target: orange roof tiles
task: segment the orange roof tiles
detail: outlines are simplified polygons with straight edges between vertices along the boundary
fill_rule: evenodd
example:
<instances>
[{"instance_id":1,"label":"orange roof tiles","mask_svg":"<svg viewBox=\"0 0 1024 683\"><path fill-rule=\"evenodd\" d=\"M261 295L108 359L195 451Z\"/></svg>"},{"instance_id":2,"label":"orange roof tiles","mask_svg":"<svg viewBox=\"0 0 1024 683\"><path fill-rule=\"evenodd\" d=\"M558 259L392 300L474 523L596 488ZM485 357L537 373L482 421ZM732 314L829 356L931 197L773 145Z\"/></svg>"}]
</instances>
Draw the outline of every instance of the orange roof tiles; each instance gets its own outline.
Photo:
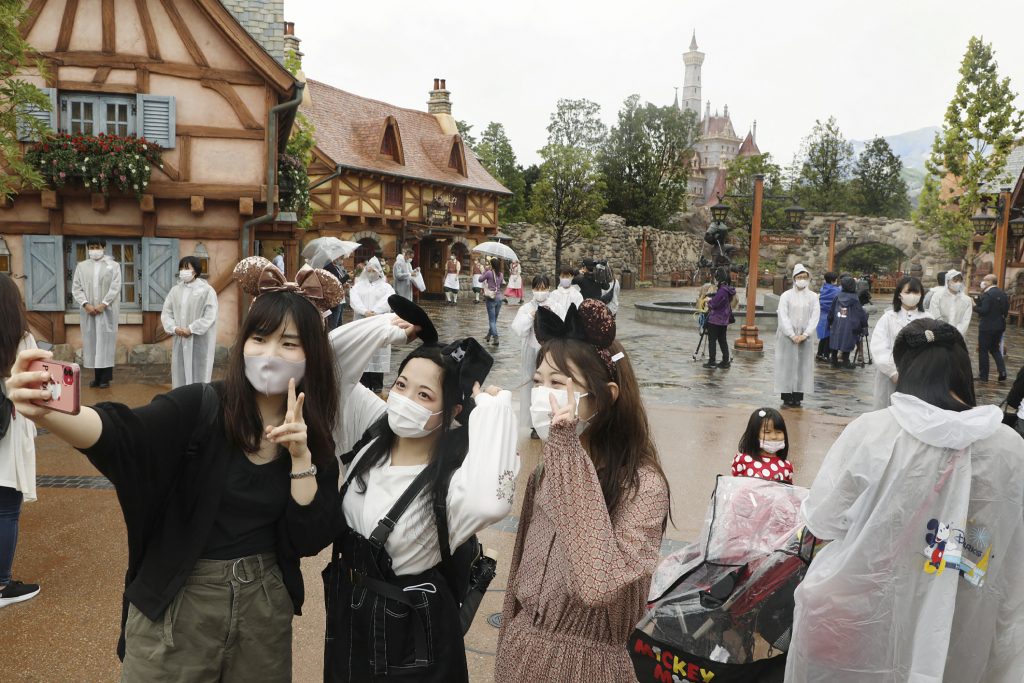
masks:
<instances>
[{"instance_id":1,"label":"orange roof tiles","mask_svg":"<svg viewBox=\"0 0 1024 683\"><path fill-rule=\"evenodd\" d=\"M465 150L466 177L448 166L456 136L444 134L437 119L430 113L402 108L386 103L358 96L318 81L308 80L307 85L312 103L300 109L316 127L314 137L318 148L337 164L350 168L386 174L439 184L507 195L512 193L489 174L472 153ZM397 126L405 163L401 164L379 152L388 116L393 116Z\"/></svg>"},{"instance_id":2,"label":"orange roof tiles","mask_svg":"<svg viewBox=\"0 0 1024 683\"><path fill-rule=\"evenodd\" d=\"M753 139L752 133L748 132L738 151L737 156L744 157L760 155L761 153L756 143Z\"/></svg>"}]
</instances>

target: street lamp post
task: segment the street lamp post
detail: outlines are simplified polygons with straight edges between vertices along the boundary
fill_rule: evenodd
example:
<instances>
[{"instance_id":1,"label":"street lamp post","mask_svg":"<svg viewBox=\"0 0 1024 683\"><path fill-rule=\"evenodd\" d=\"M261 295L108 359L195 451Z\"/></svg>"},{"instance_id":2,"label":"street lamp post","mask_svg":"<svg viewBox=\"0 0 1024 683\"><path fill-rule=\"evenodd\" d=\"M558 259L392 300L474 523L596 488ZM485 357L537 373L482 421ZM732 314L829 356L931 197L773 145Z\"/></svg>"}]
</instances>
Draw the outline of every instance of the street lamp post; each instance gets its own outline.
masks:
<instances>
[{"instance_id":1,"label":"street lamp post","mask_svg":"<svg viewBox=\"0 0 1024 683\"><path fill-rule=\"evenodd\" d=\"M756 325L756 305L759 265L759 252L762 214L764 175L757 173L754 177L753 200L753 209L750 244L749 249L749 263L747 276L745 325L741 326L740 337L736 342L735 348L739 350L759 352L763 350L763 343L758 336L758 329Z\"/></svg>"},{"instance_id":2,"label":"street lamp post","mask_svg":"<svg viewBox=\"0 0 1024 683\"><path fill-rule=\"evenodd\" d=\"M837 221L832 221L829 226L829 231L827 271L834 271L835 265L834 266L835 258L835 245L837 230Z\"/></svg>"},{"instance_id":3,"label":"street lamp post","mask_svg":"<svg viewBox=\"0 0 1024 683\"><path fill-rule=\"evenodd\" d=\"M998 210L995 246L995 274L997 279L996 286L1003 289L1006 267L1006 255L1009 237L1009 228L1011 208L1011 187L1001 188L997 206Z\"/></svg>"}]
</instances>

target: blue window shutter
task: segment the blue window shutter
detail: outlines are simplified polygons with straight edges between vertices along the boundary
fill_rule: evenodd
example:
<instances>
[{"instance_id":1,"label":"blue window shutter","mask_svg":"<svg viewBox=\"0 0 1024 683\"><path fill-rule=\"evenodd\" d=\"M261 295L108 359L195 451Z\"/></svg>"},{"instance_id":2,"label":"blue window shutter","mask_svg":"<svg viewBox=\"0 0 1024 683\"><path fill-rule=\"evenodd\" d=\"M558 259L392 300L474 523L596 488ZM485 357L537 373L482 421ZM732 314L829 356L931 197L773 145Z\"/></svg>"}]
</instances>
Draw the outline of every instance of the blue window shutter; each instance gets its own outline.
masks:
<instances>
[{"instance_id":1,"label":"blue window shutter","mask_svg":"<svg viewBox=\"0 0 1024 683\"><path fill-rule=\"evenodd\" d=\"M175 132L176 112L175 97L169 96L137 94L137 117L136 134L154 142L166 149L173 148L175 144Z\"/></svg>"},{"instance_id":2,"label":"blue window shutter","mask_svg":"<svg viewBox=\"0 0 1024 683\"><path fill-rule=\"evenodd\" d=\"M40 121L49 128L50 131L56 131L57 127L57 91L53 88L39 88L48 97L50 104L50 109L49 111L33 106L24 106L23 112ZM18 125L17 134L18 140L24 142L30 142L35 141L30 128L25 125Z\"/></svg>"},{"instance_id":3,"label":"blue window shutter","mask_svg":"<svg viewBox=\"0 0 1024 683\"><path fill-rule=\"evenodd\" d=\"M141 269L139 286L142 293L142 306L144 311L161 311L165 298L175 283L179 258L179 240L172 238L143 237L141 249Z\"/></svg>"},{"instance_id":4,"label":"blue window shutter","mask_svg":"<svg viewBox=\"0 0 1024 683\"><path fill-rule=\"evenodd\" d=\"M26 277L26 308L31 311L65 311L65 277L64 268L63 237L55 235L24 235L23 240Z\"/></svg>"}]
</instances>

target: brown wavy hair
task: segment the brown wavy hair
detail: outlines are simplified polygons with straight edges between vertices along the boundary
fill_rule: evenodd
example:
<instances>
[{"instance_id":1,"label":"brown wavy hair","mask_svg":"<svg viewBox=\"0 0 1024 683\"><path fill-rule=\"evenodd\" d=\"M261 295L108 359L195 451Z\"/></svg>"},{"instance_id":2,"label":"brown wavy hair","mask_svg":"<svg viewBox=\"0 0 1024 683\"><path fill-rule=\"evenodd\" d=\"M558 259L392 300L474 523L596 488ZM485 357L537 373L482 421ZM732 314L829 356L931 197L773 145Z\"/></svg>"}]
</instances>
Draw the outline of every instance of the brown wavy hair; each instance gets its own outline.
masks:
<instances>
[{"instance_id":1,"label":"brown wavy hair","mask_svg":"<svg viewBox=\"0 0 1024 683\"><path fill-rule=\"evenodd\" d=\"M624 355L614 365L614 371L611 377L604 361L591 344L571 338L552 338L543 343L537 355L538 368L545 359L561 373L586 382L590 398L596 410L587 428L591 454L609 513L613 513L625 495L635 496L639 487L639 470L646 466L655 469L668 486L668 480L663 471L640 394L639 386L628 356ZM607 348L612 356L624 352L622 345L614 340ZM619 386L618 400L613 401L608 381L613 381Z\"/></svg>"},{"instance_id":2,"label":"brown wavy hair","mask_svg":"<svg viewBox=\"0 0 1024 683\"><path fill-rule=\"evenodd\" d=\"M245 376L244 343L254 335L268 335L277 330L289 316L295 323L306 360L306 372L296 388L296 393L304 392L306 396L302 412L308 431L308 444L313 463L320 467L335 457L332 429L339 409L339 396L336 365L319 312L306 298L292 292L273 292L261 295L254 300L229 355L224 385L225 393L223 399L225 432L231 444L250 453L258 451L263 435L263 423L256 401L256 392Z\"/></svg>"},{"instance_id":3,"label":"brown wavy hair","mask_svg":"<svg viewBox=\"0 0 1024 683\"><path fill-rule=\"evenodd\" d=\"M28 330L27 323L27 315L22 294L12 278L0 272L0 311L4 311L4 323L0 325L0 377L8 378L17 355L17 347Z\"/></svg>"}]
</instances>

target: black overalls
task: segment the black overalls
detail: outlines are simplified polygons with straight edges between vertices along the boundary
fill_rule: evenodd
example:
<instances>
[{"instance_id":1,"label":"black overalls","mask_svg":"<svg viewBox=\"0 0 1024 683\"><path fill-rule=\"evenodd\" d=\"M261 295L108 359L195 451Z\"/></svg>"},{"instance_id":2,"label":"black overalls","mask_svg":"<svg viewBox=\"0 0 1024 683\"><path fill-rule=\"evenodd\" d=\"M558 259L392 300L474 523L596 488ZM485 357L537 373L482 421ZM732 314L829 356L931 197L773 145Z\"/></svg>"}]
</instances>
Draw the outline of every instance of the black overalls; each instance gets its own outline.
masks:
<instances>
[{"instance_id":1,"label":"black overalls","mask_svg":"<svg viewBox=\"0 0 1024 683\"><path fill-rule=\"evenodd\" d=\"M331 562L323 571L327 620L326 629L324 682L415 681L426 683L468 683L468 672L458 606L446 581L437 567L414 575L396 576L392 570L392 561L384 547L388 536L406 508L430 476L429 464L380 523L368 539L351 528L341 514L341 530L334 543ZM342 502L350 484L347 480L341 491Z\"/></svg>"}]
</instances>

